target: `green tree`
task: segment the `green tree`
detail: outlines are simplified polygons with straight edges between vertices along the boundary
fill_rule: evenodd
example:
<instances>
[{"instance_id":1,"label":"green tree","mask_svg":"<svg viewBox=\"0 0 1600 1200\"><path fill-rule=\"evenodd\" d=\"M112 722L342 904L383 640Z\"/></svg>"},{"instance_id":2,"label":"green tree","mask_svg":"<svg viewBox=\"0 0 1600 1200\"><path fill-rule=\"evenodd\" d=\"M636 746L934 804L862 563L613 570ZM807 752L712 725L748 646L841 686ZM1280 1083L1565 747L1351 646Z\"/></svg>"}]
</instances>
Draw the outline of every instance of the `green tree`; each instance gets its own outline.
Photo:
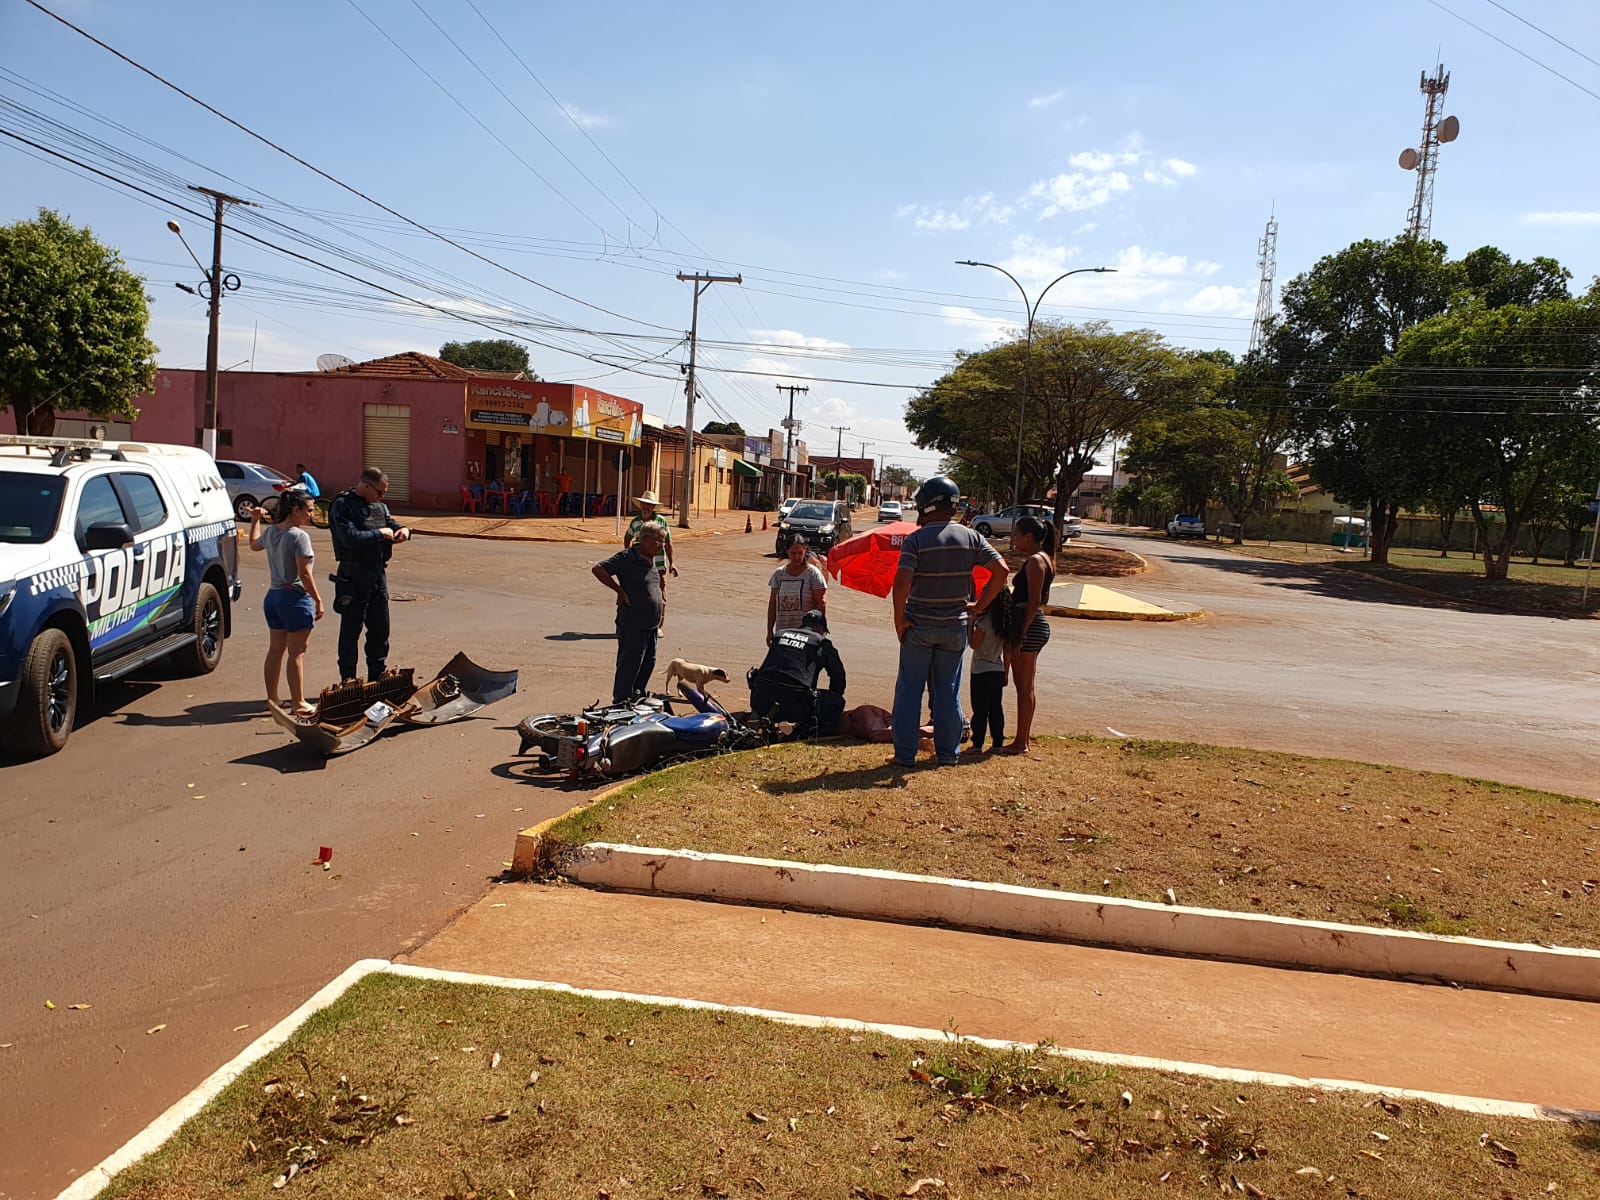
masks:
<instances>
[{"instance_id":1,"label":"green tree","mask_svg":"<svg viewBox=\"0 0 1600 1200\"><path fill-rule=\"evenodd\" d=\"M500 372L520 372L529 380L537 381L539 377L531 369L528 351L524 344L508 339L481 339L464 342L450 341L440 347L439 357L445 361L467 369Z\"/></svg>"},{"instance_id":2,"label":"green tree","mask_svg":"<svg viewBox=\"0 0 1600 1200\"><path fill-rule=\"evenodd\" d=\"M736 421L713 421L707 423L701 431L705 434L719 434L745 436L745 431L742 425Z\"/></svg>"},{"instance_id":3,"label":"green tree","mask_svg":"<svg viewBox=\"0 0 1600 1200\"><path fill-rule=\"evenodd\" d=\"M1004 342L978 353L959 353L956 368L909 401L906 422L919 444L955 457L991 492L1009 496L1014 468L1025 357L1029 371L1027 406L1023 426L1021 473L1024 500L1054 485L1058 528L1071 497L1111 436L1128 432L1154 415L1191 405L1215 391L1227 370L1211 356L1176 350L1151 330L1115 331L1104 321L1080 325L1048 324L1035 328L1031 358L1022 339Z\"/></svg>"},{"instance_id":4,"label":"green tree","mask_svg":"<svg viewBox=\"0 0 1600 1200\"><path fill-rule=\"evenodd\" d=\"M1271 331L1263 360L1277 376L1290 409L1288 430L1309 459L1314 477L1344 503L1372 508L1371 551L1374 562L1386 562L1400 509L1420 502L1421 480L1407 469L1413 461L1395 447L1393 414L1370 414L1357 405L1339 403L1341 380L1375 366L1398 347L1405 331L1420 321L1444 312L1467 281L1463 264L1448 262L1445 244L1403 237L1388 241L1363 240L1324 258L1284 287L1280 315Z\"/></svg>"},{"instance_id":5,"label":"green tree","mask_svg":"<svg viewBox=\"0 0 1600 1200\"><path fill-rule=\"evenodd\" d=\"M832 471L824 471L820 476L820 495L824 498L833 498L837 486L839 498L858 502L865 497L867 488L865 476L859 473L845 472L838 474Z\"/></svg>"},{"instance_id":6,"label":"green tree","mask_svg":"<svg viewBox=\"0 0 1600 1200\"><path fill-rule=\"evenodd\" d=\"M1553 299L1488 307L1475 296L1452 311L1425 321L1404 335L1397 350L1348 389L1349 402L1404 433L1392 453L1399 460L1411 445L1426 445L1468 484L1469 507L1483 537L1485 576L1503 580L1521 528L1538 513L1546 490L1557 477L1573 445L1592 439L1600 411L1600 307L1593 295L1585 300ZM1426 390L1417 379L1438 379L1443 372L1451 380L1442 393ZM1409 467L1397 461L1391 469L1404 473Z\"/></svg>"},{"instance_id":7,"label":"green tree","mask_svg":"<svg viewBox=\"0 0 1600 1200\"><path fill-rule=\"evenodd\" d=\"M0 227L0 408L11 408L19 434L51 435L57 410L83 410L97 417L136 417L133 399L154 386L156 346L147 338L148 306L143 279L127 269L120 253L101 244L87 227L78 228L55 212L41 209L36 219Z\"/></svg>"}]
</instances>

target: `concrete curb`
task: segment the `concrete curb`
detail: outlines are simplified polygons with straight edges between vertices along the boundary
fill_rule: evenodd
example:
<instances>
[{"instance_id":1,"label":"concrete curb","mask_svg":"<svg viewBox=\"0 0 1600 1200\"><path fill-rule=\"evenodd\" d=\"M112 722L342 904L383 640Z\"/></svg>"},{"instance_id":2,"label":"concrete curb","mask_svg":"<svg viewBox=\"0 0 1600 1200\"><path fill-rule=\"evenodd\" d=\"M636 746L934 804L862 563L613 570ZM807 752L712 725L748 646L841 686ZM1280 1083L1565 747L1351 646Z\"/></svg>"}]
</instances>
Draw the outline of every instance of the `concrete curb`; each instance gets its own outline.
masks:
<instances>
[{"instance_id":1,"label":"concrete curb","mask_svg":"<svg viewBox=\"0 0 1600 1200\"><path fill-rule=\"evenodd\" d=\"M1434 980L1458 985L1600 1001L1600 951L1507 943L1171 905L870 869L591 842L563 856L560 873L574 882L624 891L739 902L904 922L930 922L953 927L1104 946L1381 977Z\"/></svg>"},{"instance_id":2,"label":"concrete curb","mask_svg":"<svg viewBox=\"0 0 1600 1200\"><path fill-rule=\"evenodd\" d=\"M117 1150L63 1190L56 1200L92 1200L116 1175L159 1149L242 1073L290 1039L314 1013L332 1005L360 980L377 973L430 981L528 991L548 991L599 1000L617 1000L659 1007L744 1015L800 1027L876 1033L900 1040L927 1042L959 1042L1002 1050L1029 1049L1104 1066L1169 1071L1220 1080L1325 1091L1345 1091L1404 1100L1418 1100L1476 1114L1531 1120L1589 1123L1600 1121L1600 1113L1524 1102L1389 1087L1358 1081L1293 1076L1184 1062L969 1036L953 1036L950 1031L796 1013L682 998L580 988L557 982L508 978L366 959L357 961Z\"/></svg>"},{"instance_id":3,"label":"concrete curb","mask_svg":"<svg viewBox=\"0 0 1600 1200\"><path fill-rule=\"evenodd\" d=\"M1048 604L1039 606L1041 611L1050 616L1079 619L1157 622L1169 622L1189 620L1212 615L1207 610L1199 609L1184 611L1165 611L1157 613L1115 612L1117 611L1075 609Z\"/></svg>"},{"instance_id":4,"label":"concrete curb","mask_svg":"<svg viewBox=\"0 0 1600 1200\"><path fill-rule=\"evenodd\" d=\"M519 832L516 839L511 869L514 874L528 875L536 871L544 858L544 845L549 829L559 822L601 803L633 782L628 780L613 785L558 815L537 823Z\"/></svg>"}]
</instances>

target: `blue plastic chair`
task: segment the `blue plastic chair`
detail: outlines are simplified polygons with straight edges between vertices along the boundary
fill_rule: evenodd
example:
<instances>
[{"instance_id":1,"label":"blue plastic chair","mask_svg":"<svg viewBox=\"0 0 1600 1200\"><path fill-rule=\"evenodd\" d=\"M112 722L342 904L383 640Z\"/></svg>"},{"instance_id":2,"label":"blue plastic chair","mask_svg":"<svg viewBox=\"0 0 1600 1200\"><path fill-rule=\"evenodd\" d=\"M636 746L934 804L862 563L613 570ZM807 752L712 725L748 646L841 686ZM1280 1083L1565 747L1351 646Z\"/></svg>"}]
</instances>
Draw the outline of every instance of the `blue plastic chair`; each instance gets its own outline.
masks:
<instances>
[{"instance_id":1,"label":"blue plastic chair","mask_svg":"<svg viewBox=\"0 0 1600 1200\"><path fill-rule=\"evenodd\" d=\"M534 507L534 499L531 491L525 489L512 499L512 511L518 515L532 515Z\"/></svg>"}]
</instances>

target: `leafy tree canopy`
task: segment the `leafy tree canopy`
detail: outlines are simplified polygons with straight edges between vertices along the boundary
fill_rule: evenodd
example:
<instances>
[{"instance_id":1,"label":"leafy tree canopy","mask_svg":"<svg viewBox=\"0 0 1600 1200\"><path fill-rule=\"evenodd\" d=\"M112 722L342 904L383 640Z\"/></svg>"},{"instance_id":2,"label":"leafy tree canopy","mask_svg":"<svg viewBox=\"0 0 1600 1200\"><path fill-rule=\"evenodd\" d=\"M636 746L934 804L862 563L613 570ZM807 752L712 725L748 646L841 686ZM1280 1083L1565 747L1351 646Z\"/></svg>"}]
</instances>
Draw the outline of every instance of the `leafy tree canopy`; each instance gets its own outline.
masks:
<instances>
[{"instance_id":1,"label":"leafy tree canopy","mask_svg":"<svg viewBox=\"0 0 1600 1200\"><path fill-rule=\"evenodd\" d=\"M133 399L154 386L156 346L147 338L148 306L143 279L129 270L118 252L101 244L87 227L76 227L56 212L41 209L36 219L0 227L0 407L12 409L19 434L51 435L57 411L83 410L97 417L136 417Z\"/></svg>"},{"instance_id":2,"label":"leafy tree canopy","mask_svg":"<svg viewBox=\"0 0 1600 1200\"><path fill-rule=\"evenodd\" d=\"M528 379L537 381L539 377L531 368L527 346L509 339L481 339L463 342L452 341L440 346L439 357L445 361L467 369L503 372L514 371L523 373Z\"/></svg>"},{"instance_id":3,"label":"leafy tree canopy","mask_svg":"<svg viewBox=\"0 0 1600 1200\"><path fill-rule=\"evenodd\" d=\"M707 423L701 432L707 434L721 434L745 436L745 431L741 423L734 421L713 421Z\"/></svg>"}]
</instances>

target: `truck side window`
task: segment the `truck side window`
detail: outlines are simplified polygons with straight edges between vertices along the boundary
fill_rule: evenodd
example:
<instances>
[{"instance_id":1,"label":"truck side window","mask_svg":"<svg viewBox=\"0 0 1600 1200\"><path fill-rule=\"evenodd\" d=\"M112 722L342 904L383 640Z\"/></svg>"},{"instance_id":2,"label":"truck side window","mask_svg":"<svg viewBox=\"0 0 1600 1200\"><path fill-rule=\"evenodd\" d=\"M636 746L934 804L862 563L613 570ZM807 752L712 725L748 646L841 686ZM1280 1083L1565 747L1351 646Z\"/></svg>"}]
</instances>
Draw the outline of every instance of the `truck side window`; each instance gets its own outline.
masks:
<instances>
[{"instance_id":1,"label":"truck side window","mask_svg":"<svg viewBox=\"0 0 1600 1200\"><path fill-rule=\"evenodd\" d=\"M144 532L158 527L167 521L167 509L158 488L151 477L142 474L120 473L118 480L135 511L135 532Z\"/></svg>"},{"instance_id":2,"label":"truck side window","mask_svg":"<svg viewBox=\"0 0 1600 1200\"><path fill-rule=\"evenodd\" d=\"M88 480L79 498L75 527L77 537L81 542L90 527L97 524L124 524L129 521L108 475L99 475Z\"/></svg>"}]
</instances>

